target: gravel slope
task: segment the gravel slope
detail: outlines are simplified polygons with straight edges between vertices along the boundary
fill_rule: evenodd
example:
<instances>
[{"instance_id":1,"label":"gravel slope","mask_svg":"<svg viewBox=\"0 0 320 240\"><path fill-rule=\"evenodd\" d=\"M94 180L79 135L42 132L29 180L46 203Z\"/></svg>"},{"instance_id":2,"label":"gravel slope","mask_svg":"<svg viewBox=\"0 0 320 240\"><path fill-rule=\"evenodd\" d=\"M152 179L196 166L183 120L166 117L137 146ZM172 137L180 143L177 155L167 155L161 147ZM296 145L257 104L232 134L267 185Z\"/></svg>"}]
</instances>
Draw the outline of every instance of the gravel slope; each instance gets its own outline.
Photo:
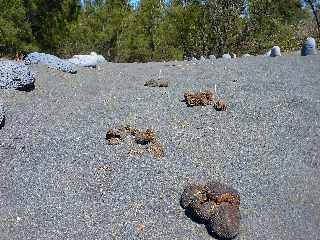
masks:
<instances>
[{"instance_id":1,"label":"gravel slope","mask_svg":"<svg viewBox=\"0 0 320 240\"><path fill-rule=\"evenodd\" d=\"M0 131L0 239L82 239L170 239L199 240L212 239L204 226L189 219L179 205L179 199L184 187L188 182L218 179L233 186L240 191L242 220L240 239L320 239L320 174L320 127L320 56L301 57L290 56L278 58L253 57L231 60L218 60L213 64L192 65L182 62L135 64L104 64L98 69L83 69L74 75L65 74L42 66L32 66L38 74L35 91L29 92L0 90L0 97L6 101L6 125ZM116 127L123 124L141 128L153 127L165 147L165 157L159 160L147 155L141 156L129 156L128 151L133 148L131 138L120 145L108 146L104 138L107 128ZM214 89L215 83L220 97L226 100L229 108L227 112L217 112L211 106L189 108L181 101L185 90ZM168 89L143 87L144 82L157 75L161 68L163 77L171 82Z\"/></svg>"}]
</instances>

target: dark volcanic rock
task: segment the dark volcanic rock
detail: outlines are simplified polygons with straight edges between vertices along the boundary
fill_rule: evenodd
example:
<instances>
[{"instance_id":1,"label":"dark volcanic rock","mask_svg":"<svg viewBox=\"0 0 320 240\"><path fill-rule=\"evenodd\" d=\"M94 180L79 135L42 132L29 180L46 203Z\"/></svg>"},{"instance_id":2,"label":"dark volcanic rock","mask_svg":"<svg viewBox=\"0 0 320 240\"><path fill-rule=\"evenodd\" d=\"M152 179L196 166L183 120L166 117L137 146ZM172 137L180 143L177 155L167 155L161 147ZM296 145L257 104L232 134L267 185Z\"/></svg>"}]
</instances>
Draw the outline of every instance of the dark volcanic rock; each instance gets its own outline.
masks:
<instances>
[{"instance_id":1,"label":"dark volcanic rock","mask_svg":"<svg viewBox=\"0 0 320 240\"><path fill-rule=\"evenodd\" d=\"M14 61L0 61L0 89L9 89L28 90L34 88L34 86L35 78L33 73L29 68L29 67Z\"/></svg>"},{"instance_id":2,"label":"dark volcanic rock","mask_svg":"<svg viewBox=\"0 0 320 240\"><path fill-rule=\"evenodd\" d=\"M5 117L4 106L3 102L0 98L0 130L4 125Z\"/></svg>"}]
</instances>

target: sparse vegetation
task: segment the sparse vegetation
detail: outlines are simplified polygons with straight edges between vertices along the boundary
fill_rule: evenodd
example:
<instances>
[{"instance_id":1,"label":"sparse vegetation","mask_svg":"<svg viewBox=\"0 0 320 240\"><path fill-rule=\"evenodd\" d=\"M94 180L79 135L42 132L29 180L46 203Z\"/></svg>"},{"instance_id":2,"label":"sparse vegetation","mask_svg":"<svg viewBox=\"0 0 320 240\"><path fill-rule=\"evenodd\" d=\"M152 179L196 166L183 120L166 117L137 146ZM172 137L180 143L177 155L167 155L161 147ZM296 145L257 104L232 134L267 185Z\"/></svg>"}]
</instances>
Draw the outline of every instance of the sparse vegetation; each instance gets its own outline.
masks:
<instances>
[{"instance_id":1,"label":"sparse vegetation","mask_svg":"<svg viewBox=\"0 0 320 240\"><path fill-rule=\"evenodd\" d=\"M244 0L222 0L195 1L173 0L169 1L141 0L134 7L126 0L98 1L86 1L82 7L79 0L63 0L59 1L39 0L2 0L0 6L3 10L0 14L0 45L1 55L8 54L14 56L16 51L28 52L37 50L65 57L95 51L103 55L109 60L119 62L142 62L189 58L213 55L220 56L224 53L231 52L241 56L245 53L256 54L264 53L274 45L278 45L285 51L290 51L298 48L302 40L309 35L315 37L315 30L304 30L317 27L319 16L318 5L309 3L316 1L307 1L307 8L302 8L299 0L250 0L246 6Z\"/></svg>"}]
</instances>

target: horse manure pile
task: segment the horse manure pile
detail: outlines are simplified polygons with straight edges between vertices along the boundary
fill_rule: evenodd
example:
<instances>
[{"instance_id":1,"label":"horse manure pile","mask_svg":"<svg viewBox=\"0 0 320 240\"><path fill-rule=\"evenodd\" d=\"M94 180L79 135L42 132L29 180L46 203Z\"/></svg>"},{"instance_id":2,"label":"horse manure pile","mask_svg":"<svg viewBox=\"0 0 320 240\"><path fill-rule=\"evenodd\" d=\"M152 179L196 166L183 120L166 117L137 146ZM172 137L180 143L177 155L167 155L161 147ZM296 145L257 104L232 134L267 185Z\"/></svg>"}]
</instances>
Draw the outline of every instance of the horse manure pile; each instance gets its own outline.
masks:
<instances>
[{"instance_id":1,"label":"horse manure pile","mask_svg":"<svg viewBox=\"0 0 320 240\"><path fill-rule=\"evenodd\" d=\"M188 107L199 106L201 106L212 105L213 101L213 93L209 91L199 92L193 92L189 91L184 93L184 98L186 103Z\"/></svg>"},{"instance_id":2,"label":"horse manure pile","mask_svg":"<svg viewBox=\"0 0 320 240\"><path fill-rule=\"evenodd\" d=\"M216 99L212 92L208 90L205 91L201 91L197 92L188 91L184 93L184 100L186 103L188 107L201 106L213 105L214 108L218 111L226 111L227 109L227 107L226 102L220 99Z\"/></svg>"},{"instance_id":3,"label":"horse manure pile","mask_svg":"<svg viewBox=\"0 0 320 240\"><path fill-rule=\"evenodd\" d=\"M211 234L218 239L231 239L239 234L240 220L240 195L236 190L229 186L218 182L213 181L203 185L191 184L187 186L182 194L180 202L181 206L184 208L191 218L199 222L206 224Z\"/></svg>"},{"instance_id":4,"label":"horse manure pile","mask_svg":"<svg viewBox=\"0 0 320 240\"><path fill-rule=\"evenodd\" d=\"M155 157L159 158L163 157L164 153L164 148L162 144L158 140L155 133L153 129L142 130L130 127L129 125L125 127L121 127L116 129L111 129L107 130L106 139L109 145L115 145L119 144L129 136L133 137L134 141L137 146L143 146L143 148L131 149L129 152L130 155L142 155L145 153L149 153Z\"/></svg>"}]
</instances>

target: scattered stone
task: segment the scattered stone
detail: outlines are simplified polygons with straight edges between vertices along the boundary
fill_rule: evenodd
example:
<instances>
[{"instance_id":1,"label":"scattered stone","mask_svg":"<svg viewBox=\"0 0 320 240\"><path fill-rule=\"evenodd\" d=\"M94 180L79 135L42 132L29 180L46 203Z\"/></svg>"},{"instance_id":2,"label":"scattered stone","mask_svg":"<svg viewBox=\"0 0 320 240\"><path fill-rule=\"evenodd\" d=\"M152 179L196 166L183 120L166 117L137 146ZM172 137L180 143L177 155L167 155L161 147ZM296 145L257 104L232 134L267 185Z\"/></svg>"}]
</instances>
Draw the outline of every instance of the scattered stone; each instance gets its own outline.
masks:
<instances>
[{"instance_id":1,"label":"scattered stone","mask_svg":"<svg viewBox=\"0 0 320 240\"><path fill-rule=\"evenodd\" d=\"M99 64L104 62L107 60L101 55L99 55L95 52L91 52L90 55L92 56L96 56L97 60Z\"/></svg>"},{"instance_id":2,"label":"scattered stone","mask_svg":"<svg viewBox=\"0 0 320 240\"><path fill-rule=\"evenodd\" d=\"M29 54L28 54L25 59L25 64L29 65L30 64L42 64L46 65L51 68L59 70L64 72L71 73L76 73L77 71L72 63L67 60L61 59L55 56L49 54L34 52Z\"/></svg>"},{"instance_id":3,"label":"scattered stone","mask_svg":"<svg viewBox=\"0 0 320 240\"><path fill-rule=\"evenodd\" d=\"M234 53L232 53L231 56L233 59L237 58L237 55Z\"/></svg>"},{"instance_id":4,"label":"scattered stone","mask_svg":"<svg viewBox=\"0 0 320 240\"><path fill-rule=\"evenodd\" d=\"M270 57L277 57L281 56L281 51L279 46L274 46L271 50Z\"/></svg>"},{"instance_id":5,"label":"scattered stone","mask_svg":"<svg viewBox=\"0 0 320 240\"><path fill-rule=\"evenodd\" d=\"M270 57L271 53L271 50L270 50L263 55L266 57Z\"/></svg>"},{"instance_id":6,"label":"scattered stone","mask_svg":"<svg viewBox=\"0 0 320 240\"><path fill-rule=\"evenodd\" d=\"M206 58L203 56L201 56L200 59L200 61L206 61Z\"/></svg>"},{"instance_id":7,"label":"scattered stone","mask_svg":"<svg viewBox=\"0 0 320 240\"><path fill-rule=\"evenodd\" d=\"M135 143L141 145L145 146L145 149L131 149L129 152L130 155L143 155L143 153L148 152L157 158L160 158L164 156L164 149L163 145L159 143L156 137L155 133L152 129L148 129L145 131L140 130L135 128L131 128L130 126L125 126L127 127L123 127L116 129L110 129L108 130L106 135L106 139L109 145L116 145L121 143L126 137L130 135L134 137L134 139Z\"/></svg>"},{"instance_id":8,"label":"scattered stone","mask_svg":"<svg viewBox=\"0 0 320 240\"><path fill-rule=\"evenodd\" d=\"M230 54L229 53L227 54L223 54L222 57L224 59L231 59L232 58Z\"/></svg>"},{"instance_id":9,"label":"scattered stone","mask_svg":"<svg viewBox=\"0 0 320 240\"><path fill-rule=\"evenodd\" d=\"M239 234L240 222L240 211L239 207L234 206L227 203L223 203L218 207L214 208L213 213L210 219L209 230L210 228L211 233L219 239L232 239L238 235Z\"/></svg>"},{"instance_id":10,"label":"scattered stone","mask_svg":"<svg viewBox=\"0 0 320 240\"><path fill-rule=\"evenodd\" d=\"M315 55L317 54L317 50L316 43L315 39L311 37L309 37L304 43L301 50L301 56Z\"/></svg>"},{"instance_id":11,"label":"scattered stone","mask_svg":"<svg viewBox=\"0 0 320 240\"><path fill-rule=\"evenodd\" d=\"M217 100L214 105L215 109L218 111L227 111L227 106L225 102L223 101L225 100Z\"/></svg>"},{"instance_id":12,"label":"scattered stone","mask_svg":"<svg viewBox=\"0 0 320 240\"><path fill-rule=\"evenodd\" d=\"M213 181L203 185L191 184L187 186L182 194L180 201L181 206L189 212L194 220L202 222L208 226L212 234L219 239L231 239L239 234L240 220L240 196L237 190L234 189L230 186L214 181Z\"/></svg>"},{"instance_id":13,"label":"scattered stone","mask_svg":"<svg viewBox=\"0 0 320 240\"><path fill-rule=\"evenodd\" d=\"M212 60L216 60L216 56L214 55L209 55L209 59Z\"/></svg>"},{"instance_id":14,"label":"scattered stone","mask_svg":"<svg viewBox=\"0 0 320 240\"><path fill-rule=\"evenodd\" d=\"M250 57L252 55L248 54L245 54L241 57Z\"/></svg>"},{"instance_id":15,"label":"scattered stone","mask_svg":"<svg viewBox=\"0 0 320 240\"><path fill-rule=\"evenodd\" d=\"M4 126L5 118L5 114L3 101L0 99L0 129Z\"/></svg>"},{"instance_id":16,"label":"scattered stone","mask_svg":"<svg viewBox=\"0 0 320 240\"><path fill-rule=\"evenodd\" d=\"M0 89L14 89L28 91L34 89L34 85L35 79L34 74L30 69L29 67L15 61L0 61Z\"/></svg>"},{"instance_id":17,"label":"scattered stone","mask_svg":"<svg viewBox=\"0 0 320 240\"><path fill-rule=\"evenodd\" d=\"M96 68L96 66L100 63L101 63L105 62L105 58L101 55L96 54L98 53L92 52L91 51L90 55L74 55L71 59L67 60L73 64L84 67L89 67Z\"/></svg>"},{"instance_id":18,"label":"scattered stone","mask_svg":"<svg viewBox=\"0 0 320 240\"><path fill-rule=\"evenodd\" d=\"M162 80L157 79L159 80L150 80L146 82L145 82L144 86L153 87L168 87L169 84L168 81Z\"/></svg>"},{"instance_id":19,"label":"scattered stone","mask_svg":"<svg viewBox=\"0 0 320 240\"><path fill-rule=\"evenodd\" d=\"M190 91L184 93L184 99L188 107L198 106L202 106L211 105L213 102L213 94L211 91L197 92L194 93Z\"/></svg>"},{"instance_id":20,"label":"scattered stone","mask_svg":"<svg viewBox=\"0 0 320 240\"><path fill-rule=\"evenodd\" d=\"M76 65L83 67L89 67L96 68L96 67L98 63L97 58L95 56L87 55L76 55L69 59L68 61L73 64Z\"/></svg>"}]
</instances>

